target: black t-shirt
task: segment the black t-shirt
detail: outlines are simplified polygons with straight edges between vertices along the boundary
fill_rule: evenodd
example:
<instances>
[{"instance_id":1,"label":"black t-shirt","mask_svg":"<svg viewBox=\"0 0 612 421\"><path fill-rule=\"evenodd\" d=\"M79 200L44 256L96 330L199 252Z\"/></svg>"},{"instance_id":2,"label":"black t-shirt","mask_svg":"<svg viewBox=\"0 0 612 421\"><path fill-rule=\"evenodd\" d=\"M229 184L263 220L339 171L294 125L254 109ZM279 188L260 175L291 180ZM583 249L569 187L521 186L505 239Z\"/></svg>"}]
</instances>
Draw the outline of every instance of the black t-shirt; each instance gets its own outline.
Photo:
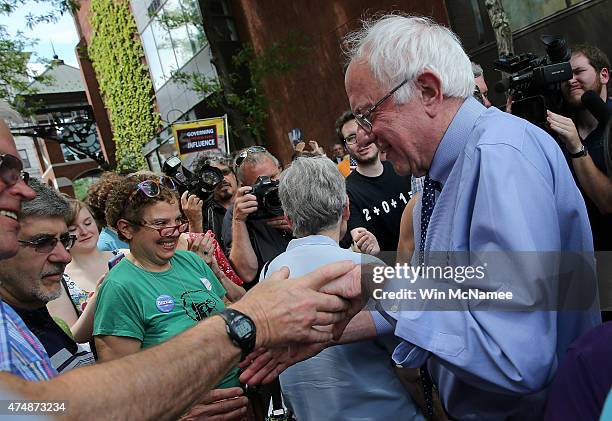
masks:
<instances>
[{"instance_id":1,"label":"black t-shirt","mask_svg":"<svg viewBox=\"0 0 612 421\"><path fill-rule=\"evenodd\" d=\"M583 195L585 202L591 226L595 251L612 251L612 214L602 214L599 210L596 205L587 195L582 188L577 178L573 166L570 162L570 167L575 180ZM594 130L584 139L584 143L596 167L602 172L607 175L607 169L605 163L605 158L603 141L604 127L599 126ZM612 99L608 99L607 104L611 113L612 111Z\"/></svg>"},{"instance_id":2,"label":"black t-shirt","mask_svg":"<svg viewBox=\"0 0 612 421\"><path fill-rule=\"evenodd\" d=\"M39 340L44 347L54 367L59 373L73 369L82 366L94 364L95 360L92 352L85 347L78 344L60 328L50 315L46 307L34 310L30 310L11 306L22 319L26 325Z\"/></svg>"},{"instance_id":3,"label":"black t-shirt","mask_svg":"<svg viewBox=\"0 0 612 421\"><path fill-rule=\"evenodd\" d=\"M275 258L280 254L286 251L287 246L292 238L292 234L284 231L269 227L264 220L254 220L256 221L247 220L247 228L248 228L252 246L257 257L258 263L258 270L253 282L247 282L251 280L245 280L246 290L255 285L259 278L259 274L265 263ZM228 254L232 246L232 228L233 206L227 210L223 223L223 238Z\"/></svg>"},{"instance_id":4,"label":"black t-shirt","mask_svg":"<svg viewBox=\"0 0 612 421\"><path fill-rule=\"evenodd\" d=\"M391 163L383 161L383 173L376 177L367 177L354 170L346 179L346 186L350 204L350 217L348 223L348 232L357 227L363 227L374 234L378 241L381 251L396 251L399 239L400 226L402 213L410 197L411 185L411 176L400 176L394 170Z\"/></svg>"}]
</instances>

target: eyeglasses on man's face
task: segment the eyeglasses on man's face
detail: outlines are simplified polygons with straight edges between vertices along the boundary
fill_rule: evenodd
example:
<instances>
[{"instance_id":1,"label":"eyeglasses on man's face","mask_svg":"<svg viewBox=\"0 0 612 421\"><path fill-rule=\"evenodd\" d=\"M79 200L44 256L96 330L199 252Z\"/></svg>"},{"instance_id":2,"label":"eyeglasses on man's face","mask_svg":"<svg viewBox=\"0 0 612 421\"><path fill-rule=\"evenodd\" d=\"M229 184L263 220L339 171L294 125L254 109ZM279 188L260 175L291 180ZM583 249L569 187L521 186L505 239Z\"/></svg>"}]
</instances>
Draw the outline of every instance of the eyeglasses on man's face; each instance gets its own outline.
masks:
<instances>
[{"instance_id":1,"label":"eyeglasses on man's face","mask_svg":"<svg viewBox=\"0 0 612 421\"><path fill-rule=\"evenodd\" d=\"M71 234L67 232L60 235L59 238L54 236L48 235L41 236L33 240L20 240L18 241L22 246L34 248L35 251L39 253L51 253L55 248L59 241L68 252L74 245L76 240L76 236Z\"/></svg>"},{"instance_id":2,"label":"eyeglasses on man's face","mask_svg":"<svg viewBox=\"0 0 612 421\"><path fill-rule=\"evenodd\" d=\"M360 127L367 133L369 133L372 131L372 127L371 116L375 110L389 98L398 90L406 84L410 79L405 79L377 102L362 113L354 113L355 120Z\"/></svg>"},{"instance_id":3,"label":"eyeglasses on man's face","mask_svg":"<svg viewBox=\"0 0 612 421\"><path fill-rule=\"evenodd\" d=\"M357 142L356 135L355 133L351 134L350 134L346 137L343 140L346 145L353 145Z\"/></svg>"},{"instance_id":4,"label":"eyeglasses on man's face","mask_svg":"<svg viewBox=\"0 0 612 421\"><path fill-rule=\"evenodd\" d=\"M0 180L9 187L13 186L22 180L27 184L29 180L29 173L23 171L23 166L20 159L10 154L0 154Z\"/></svg>"},{"instance_id":5,"label":"eyeglasses on man's face","mask_svg":"<svg viewBox=\"0 0 612 421\"><path fill-rule=\"evenodd\" d=\"M235 163L235 169L237 170L242 164L249 154L266 152L267 151L265 147L261 146L252 146L241 152L239 154L236 158Z\"/></svg>"}]
</instances>

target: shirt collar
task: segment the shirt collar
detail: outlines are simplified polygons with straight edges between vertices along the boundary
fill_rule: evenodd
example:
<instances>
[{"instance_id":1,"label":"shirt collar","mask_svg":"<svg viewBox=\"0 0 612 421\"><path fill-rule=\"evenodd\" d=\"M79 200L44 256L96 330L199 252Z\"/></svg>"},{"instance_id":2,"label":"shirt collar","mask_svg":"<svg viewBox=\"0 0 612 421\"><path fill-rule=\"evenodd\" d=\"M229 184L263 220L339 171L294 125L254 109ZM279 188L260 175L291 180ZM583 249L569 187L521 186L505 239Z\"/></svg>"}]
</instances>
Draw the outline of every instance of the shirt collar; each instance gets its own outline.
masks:
<instances>
[{"instance_id":1,"label":"shirt collar","mask_svg":"<svg viewBox=\"0 0 612 421\"><path fill-rule=\"evenodd\" d=\"M308 236L291 240L287 247L287 251L294 248L307 245L311 246L312 245L328 245L332 246L339 247L338 243L337 243L331 238L327 236L321 235L310 235Z\"/></svg>"},{"instance_id":2,"label":"shirt collar","mask_svg":"<svg viewBox=\"0 0 612 421\"><path fill-rule=\"evenodd\" d=\"M439 182L444 185L456 161L460 154L464 149L470 134L477 120L487 109L475 99L469 96L463 103L454 117L446 131L436 151L429 170L429 177L434 180Z\"/></svg>"}]
</instances>

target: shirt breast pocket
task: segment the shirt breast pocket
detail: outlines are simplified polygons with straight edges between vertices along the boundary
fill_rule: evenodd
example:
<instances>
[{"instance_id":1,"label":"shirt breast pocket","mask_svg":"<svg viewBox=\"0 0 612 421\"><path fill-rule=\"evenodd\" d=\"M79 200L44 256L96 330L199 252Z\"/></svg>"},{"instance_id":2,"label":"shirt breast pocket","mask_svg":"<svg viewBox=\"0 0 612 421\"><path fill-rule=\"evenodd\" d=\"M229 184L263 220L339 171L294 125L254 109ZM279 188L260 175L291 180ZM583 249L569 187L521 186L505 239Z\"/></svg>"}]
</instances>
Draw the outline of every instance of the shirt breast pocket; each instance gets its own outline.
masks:
<instances>
[{"instance_id":1,"label":"shirt breast pocket","mask_svg":"<svg viewBox=\"0 0 612 421\"><path fill-rule=\"evenodd\" d=\"M458 356L465 348L465 344L463 338L456 335L438 332L436 336L433 351L434 354L441 354L449 356L454 357Z\"/></svg>"}]
</instances>

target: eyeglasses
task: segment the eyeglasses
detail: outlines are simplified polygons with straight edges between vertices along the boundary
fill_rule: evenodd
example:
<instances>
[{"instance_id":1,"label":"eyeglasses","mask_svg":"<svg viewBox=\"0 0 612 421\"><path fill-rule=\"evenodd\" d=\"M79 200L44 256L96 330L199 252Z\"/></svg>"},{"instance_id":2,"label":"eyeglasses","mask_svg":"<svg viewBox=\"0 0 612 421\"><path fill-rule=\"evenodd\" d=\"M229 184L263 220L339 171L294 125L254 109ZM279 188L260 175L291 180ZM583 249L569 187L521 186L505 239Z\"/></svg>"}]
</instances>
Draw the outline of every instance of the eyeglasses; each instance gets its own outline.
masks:
<instances>
[{"instance_id":1,"label":"eyeglasses","mask_svg":"<svg viewBox=\"0 0 612 421\"><path fill-rule=\"evenodd\" d=\"M173 236L176 232L183 233L187 231L189 227L189 222L182 222L181 224L173 226L156 227L149 224L143 223L138 223L131 221L127 221L135 225L137 225L148 229L157 231L160 237L169 237Z\"/></svg>"},{"instance_id":2,"label":"eyeglasses","mask_svg":"<svg viewBox=\"0 0 612 421\"><path fill-rule=\"evenodd\" d=\"M410 79L407 78L394 88L386 95L369 108L363 113L354 113L354 116L357 123L366 133L370 133L372 130L372 122L370 121L370 117L374 111L392 95L409 81Z\"/></svg>"},{"instance_id":3,"label":"eyeglasses","mask_svg":"<svg viewBox=\"0 0 612 421\"><path fill-rule=\"evenodd\" d=\"M68 233L64 233L59 236L59 238L52 236L45 236L38 239L31 241L21 240L17 241L24 246L34 248L35 251L39 253L48 253L52 252L55 248L59 241L68 252L73 246L76 240L76 236Z\"/></svg>"},{"instance_id":4,"label":"eyeglasses","mask_svg":"<svg viewBox=\"0 0 612 421\"><path fill-rule=\"evenodd\" d=\"M29 173L23 171L23 167L22 163L20 159L10 154L0 154L0 178L5 184L9 186L13 186L22 180L27 184L29 180Z\"/></svg>"},{"instance_id":5,"label":"eyeglasses","mask_svg":"<svg viewBox=\"0 0 612 421\"><path fill-rule=\"evenodd\" d=\"M161 186L167 187L172 190L176 190L176 185L173 180L169 177L162 176L157 180L146 180L138 183L134 190L128 198L128 202L133 198L136 193L141 192L147 196L151 198L159 196L161 190Z\"/></svg>"},{"instance_id":6,"label":"eyeglasses","mask_svg":"<svg viewBox=\"0 0 612 421\"><path fill-rule=\"evenodd\" d=\"M265 147L261 146L253 146L243 151L236 157L235 162L235 169L237 170L242 164L249 154L266 152L267 150Z\"/></svg>"},{"instance_id":7,"label":"eyeglasses","mask_svg":"<svg viewBox=\"0 0 612 421\"><path fill-rule=\"evenodd\" d=\"M356 143L356 134L351 134L344 138L343 140L346 145L352 145Z\"/></svg>"}]
</instances>

